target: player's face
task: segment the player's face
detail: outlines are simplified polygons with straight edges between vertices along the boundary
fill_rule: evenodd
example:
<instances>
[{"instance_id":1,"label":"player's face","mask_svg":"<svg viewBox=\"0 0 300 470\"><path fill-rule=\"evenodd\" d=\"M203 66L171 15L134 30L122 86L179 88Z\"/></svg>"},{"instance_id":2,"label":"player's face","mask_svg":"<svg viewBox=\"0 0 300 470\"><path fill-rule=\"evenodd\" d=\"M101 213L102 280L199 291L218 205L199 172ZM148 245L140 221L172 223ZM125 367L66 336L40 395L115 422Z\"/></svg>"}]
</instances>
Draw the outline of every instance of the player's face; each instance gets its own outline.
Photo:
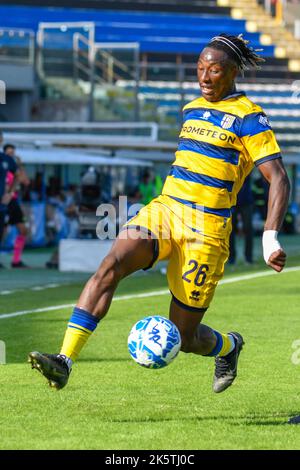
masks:
<instances>
[{"instance_id":1,"label":"player's face","mask_svg":"<svg viewBox=\"0 0 300 470\"><path fill-rule=\"evenodd\" d=\"M230 93L234 86L234 81L237 75L238 71L237 67L229 60L227 54L223 51L210 48L205 48L200 55L197 66L197 74L200 87L203 96L207 101L214 102L220 100Z\"/></svg>"}]
</instances>

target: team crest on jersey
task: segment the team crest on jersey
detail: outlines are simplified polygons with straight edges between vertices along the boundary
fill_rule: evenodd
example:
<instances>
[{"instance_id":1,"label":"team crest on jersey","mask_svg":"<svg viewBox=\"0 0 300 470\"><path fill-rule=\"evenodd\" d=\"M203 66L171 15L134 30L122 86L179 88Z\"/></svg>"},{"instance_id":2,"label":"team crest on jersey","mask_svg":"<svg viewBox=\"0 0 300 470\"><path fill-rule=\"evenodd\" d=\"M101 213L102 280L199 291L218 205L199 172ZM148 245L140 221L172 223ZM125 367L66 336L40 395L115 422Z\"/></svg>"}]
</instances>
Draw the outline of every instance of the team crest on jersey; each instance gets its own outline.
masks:
<instances>
[{"instance_id":1,"label":"team crest on jersey","mask_svg":"<svg viewBox=\"0 0 300 470\"><path fill-rule=\"evenodd\" d=\"M233 124L236 118L235 117L231 115L225 114L223 118L222 117L221 126L224 129L229 129Z\"/></svg>"},{"instance_id":2,"label":"team crest on jersey","mask_svg":"<svg viewBox=\"0 0 300 470\"><path fill-rule=\"evenodd\" d=\"M2 163L2 168L5 170L9 169L8 168L8 163L4 161Z\"/></svg>"},{"instance_id":3,"label":"team crest on jersey","mask_svg":"<svg viewBox=\"0 0 300 470\"><path fill-rule=\"evenodd\" d=\"M270 127L270 123L267 117L268 116L261 115L259 118L259 123L266 127Z\"/></svg>"},{"instance_id":4,"label":"team crest on jersey","mask_svg":"<svg viewBox=\"0 0 300 470\"><path fill-rule=\"evenodd\" d=\"M205 118L206 120L209 119L210 115L211 117L211 113L209 111L205 111L202 116L204 120Z\"/></svg>"}]
</instances>

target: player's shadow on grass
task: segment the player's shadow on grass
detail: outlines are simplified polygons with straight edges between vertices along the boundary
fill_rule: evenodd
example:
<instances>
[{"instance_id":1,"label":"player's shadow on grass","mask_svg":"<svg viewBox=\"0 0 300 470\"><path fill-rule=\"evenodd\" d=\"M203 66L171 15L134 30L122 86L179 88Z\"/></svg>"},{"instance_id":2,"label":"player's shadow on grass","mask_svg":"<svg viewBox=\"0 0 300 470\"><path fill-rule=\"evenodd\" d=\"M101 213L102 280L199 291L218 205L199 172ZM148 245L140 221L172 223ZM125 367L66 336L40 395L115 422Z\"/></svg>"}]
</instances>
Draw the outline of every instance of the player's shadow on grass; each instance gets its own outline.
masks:
<instances>
[{"instance_id":1,"label":"player's shadow on grass","mask_svg":"<svg viewBox=\"0 0 300 470\"><path fill-rule=\"evenodd\" d=\"M92 363L111 363L126 362L130 362L133 360L129 357L130 358L120 357L110 357L92 358L86 357L88 358L80 358L80 360L78 360L78 364L82 362L85 363L91 362ZM28 355L26 352L25 355L22 353L19 354L13 357L7 357L7 363L8 365L17 364L28 364L27 359ZM30 349L29 347L28 352Z\"/></svg>"},{"instance_id":2,"label":"player's shadow on grass","mask_svg":"<svg viewBox=\"0 0 300 470\"><path fill-rule=\"evenodd\" d=\"M196 416L184 417L180 416L171 418L169 417L164 418L160 417L158 418L154 417L146 419L116 419L110 420L110 422L123 423L145 423L154 422L152 423L179 421L195 421L199 422L216 421L222 420L223 421L227 421L231 426L240 425L250 426L255 425L276 426L280 426L288 424L288 421L291 416L295 416L296 412L283 412L279 414L276 414L276 420L273 415L267 415L251 417L247 416ZM282 422L278 421L278 419L282 419Z\"/></svg>"},{"instance_id":3,"label":"player's shadow on grass","mask_svg":"<svg viewBox=\"0 0 300 470\"><path fill-rule=\"evenodd\" d=\"M246 422L245 425L248 426L281 426L287 424L289 417L286 416L285 419L287 421L281 422L280 422L277 420L255 420L251 422Z\"/></svg>"}]
</instances>

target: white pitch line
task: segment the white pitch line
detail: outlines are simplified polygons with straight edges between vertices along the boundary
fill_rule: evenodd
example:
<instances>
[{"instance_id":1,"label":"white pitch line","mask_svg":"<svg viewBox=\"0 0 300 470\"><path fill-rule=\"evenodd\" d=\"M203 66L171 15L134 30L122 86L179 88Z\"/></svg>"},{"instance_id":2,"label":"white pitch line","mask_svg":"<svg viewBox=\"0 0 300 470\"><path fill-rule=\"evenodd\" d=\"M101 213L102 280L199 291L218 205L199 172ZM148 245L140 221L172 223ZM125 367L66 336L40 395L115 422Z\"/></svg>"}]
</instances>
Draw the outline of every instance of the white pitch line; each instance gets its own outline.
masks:
<instances>
[{"instance_id":1,"label":"white pitch line","mask_svg":"<svg viewBox=\"0 0 300 470\"><path fill-rule=\"evenodd\" d=\"M31 287L30 290L35 291L39 291L47 289L52 288L60 287L59 284L45 284L47 285L37 286Z\"/></svg>"},{"instance_id":2,"label":"white pitch line","mask_svg":"<svg viewBox=\"0 0 300 470\"><path fill-rule=\"evenodd\" d=\"M70 285L69 282L66 284L59 284L57 283L47 284L40 286L36 286L19 289L13 290L8 290L0 291L0 295L9 295L21 292L23 292L27 290L36 291L40 291L52 288L56 288L68 285Z\"/></svg>"},{"instance_id":3,"label":"white pitch line","mask_svg":"<svg viewBox=\"0 0 300 470\"><path fill-rule=\"evenodd\" d=\"M53 306L35 309L33 310L27 310L19 311L11 313L0 315L0 320L14 317L27 315L33 313L40 313L48 311L53 311L67 308L74 307L74 304L65 304L63 305Z\"/></svg>"},{"instance_id":4,"label":"white pitch line","mask_svg":"<svg viewBox=\"0 0 300 470\"><path fill-rule=\"evenodd\" d=\"M75 304L64 304L60 305L47 307L30 310L26 310L0 315L0 320L20 316L22 316L34 313L40 313L58 310L75 307ZM274 271L262 271L255 273L232 277L228 279L220 280L219 285L224 284L233 283L246 280L273 275L279 274ZM113 301L128 300L138 298L145 298L155 296L160 296L164 295L169 294L169 289L159 290L146 292L137 294L132 294L113 297ZM286 268L281 274L284 274L289 272L300 271L300 266L295 266L297 267Z\"/></svg>"},{"instance_id":5,"label":"white pitch line","mask_svg":"<svg viewBox=\"0 0 300 470\"><path fill-rule=\"evenodd\" d=\"M255 278L268 276L272 275L276 275L283 274L287 272L299 271L300 270L300 266L295 266L297 267L286 268L282 273L278 273L274 271L268 270L270 271L263 271L250 274L243 275L241 276L232 277L220 281L219 284L224 284L236 282L243 280L253 279Z\"/></svg>"}]
</instances>

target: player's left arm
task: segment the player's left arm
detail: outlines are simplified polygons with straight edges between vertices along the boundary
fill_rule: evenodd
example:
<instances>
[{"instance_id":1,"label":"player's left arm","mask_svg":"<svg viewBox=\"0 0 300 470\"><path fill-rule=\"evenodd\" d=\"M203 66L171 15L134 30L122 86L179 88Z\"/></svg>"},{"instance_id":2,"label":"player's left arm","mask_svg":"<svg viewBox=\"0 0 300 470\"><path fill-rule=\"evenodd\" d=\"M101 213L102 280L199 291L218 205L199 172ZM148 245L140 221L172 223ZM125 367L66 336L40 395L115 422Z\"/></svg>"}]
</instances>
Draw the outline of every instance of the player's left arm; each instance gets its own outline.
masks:
<instances>
[{"instance_id":1,"label":"player's left arm","mask_svg":"<svg viewBox=\"0 0 300 470\"><path fill-rule=\"evenodd\" d=\"M19 189L19 186L21 182L21 174L19 169L15 172L14 177L14 179L12 183L8 189L9 192L13 194Z\"/></svg>"},{"instance_id":2,"label":"player's left arm","mask_svg":"<svg viewBox=\"0 0 300 470\"><path fill-rule=\"evenodd\" d=\"M276 159L264 162L257 166L259 170L270 185L269 192L267 218L265 224L263 238L263 246L264 258L267 264L276 271L280 272L286 264L286 254L280 245L277 239L278 232L281 228L288 206L290 191L290 183L286 171L280 157Z\"/></svg>"}]
</instances>

